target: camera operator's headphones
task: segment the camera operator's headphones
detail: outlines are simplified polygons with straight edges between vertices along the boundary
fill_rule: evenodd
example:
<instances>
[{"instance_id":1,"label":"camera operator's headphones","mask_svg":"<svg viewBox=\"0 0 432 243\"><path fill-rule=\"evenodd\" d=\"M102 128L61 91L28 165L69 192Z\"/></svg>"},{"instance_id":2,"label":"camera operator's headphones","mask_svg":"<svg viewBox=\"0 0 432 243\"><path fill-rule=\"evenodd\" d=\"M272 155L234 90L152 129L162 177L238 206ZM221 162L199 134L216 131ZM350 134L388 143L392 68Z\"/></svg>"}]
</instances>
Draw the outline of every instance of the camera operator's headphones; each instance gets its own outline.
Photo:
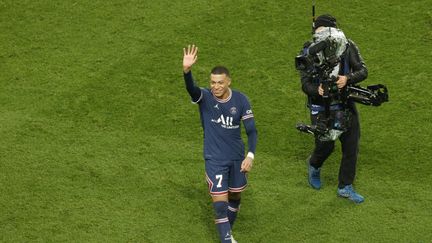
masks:
<instances>
[{"instance_id":1,"label":"camera operator's headphones","mask_svg":"<svg viewBox=\"0 0 432 243\"><path fill-rule=\"evenodd\" d=\"M329 14L325 14L317 17L313 24L313 29L314 31L318 28L322 26L327 27L332 27L337 28L337 25L336 18Z\"/></svg>"}]
</instances>

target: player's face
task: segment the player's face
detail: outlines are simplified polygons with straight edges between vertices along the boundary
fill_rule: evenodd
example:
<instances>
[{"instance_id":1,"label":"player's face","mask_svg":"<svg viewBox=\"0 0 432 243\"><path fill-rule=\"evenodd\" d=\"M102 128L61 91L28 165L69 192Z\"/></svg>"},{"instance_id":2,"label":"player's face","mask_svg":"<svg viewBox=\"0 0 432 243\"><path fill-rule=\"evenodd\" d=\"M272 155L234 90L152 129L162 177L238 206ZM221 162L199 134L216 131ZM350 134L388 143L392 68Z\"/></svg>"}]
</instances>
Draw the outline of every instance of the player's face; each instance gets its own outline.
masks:
<instances>
[{"instance_id":1,"label":"player's face","mask_svg":"<svg viewBox=\"0 0 432 243\"><path fill-rule=\"evenodd\" d=\"M229 95L229 87L231 82L230 78L225 75L227 74L211 74L211 78L210 85L213 95L220 99L224 99L228 97Z\"/></svg>"}]
</instances>

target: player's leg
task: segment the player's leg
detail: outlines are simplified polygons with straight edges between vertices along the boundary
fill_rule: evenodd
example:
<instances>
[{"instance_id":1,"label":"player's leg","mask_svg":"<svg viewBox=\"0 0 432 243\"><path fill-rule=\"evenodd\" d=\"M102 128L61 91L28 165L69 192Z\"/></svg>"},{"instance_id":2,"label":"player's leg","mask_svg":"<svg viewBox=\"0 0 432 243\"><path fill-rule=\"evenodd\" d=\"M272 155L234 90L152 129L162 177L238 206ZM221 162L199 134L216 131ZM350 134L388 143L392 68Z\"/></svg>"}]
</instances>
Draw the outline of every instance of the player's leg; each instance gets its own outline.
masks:
<instances>
[{"instance_id":1,"label":"player's leg","mask_svg":"<svg viewBox=\"0 0 432 243\"><path fill-rule=\"evenodd\" d=\"M220 240L220 241L224 243L227 242L231 243L232 236L231 235L231 226L228 217L228 194L223 195L213 196L212 196L214 211L215 209L215 223L219 234Z\"/></svg>"},{"instance_id":2,"label":"player's leg","mask_svg":"<svg viewBox=\"0 0 432 243\"><path fill-rule=\"evenodd\" d=\"M228 217L228 191L229 171L228 167L220 164L213 161L206 161L205 165L206 169L206 179L208 183L210 193L212 197L213 205L215 212L215 222L220 238L221 242L231 242L231 228Z\"/></svg>"},{"instance_id":3,"label":"player's leg","mask_svg":"<svg viewBox=\"0 0 432 243\"><path fill-rule=\"evenodd\" d=\"M228 197L228 218L232 229L233 227L233 225L237 217L237 213L239 212L241 199L241 192L229 192Z\"/></svg>"},{"instance_id":4,"label":"player's leg","mask_svg":"<svg viewBox=\"0 0 432 243\"><path fill-rule=\"evenodd\" d=\"M242 161L233 161L230 170L229 193L228 198L229 202L228 209L228 217L232 228L235 221L240 208L241 192L246 189L247 185L247 178L246 173L240 172L241 166Z\"/></svg>"}]
</instances>

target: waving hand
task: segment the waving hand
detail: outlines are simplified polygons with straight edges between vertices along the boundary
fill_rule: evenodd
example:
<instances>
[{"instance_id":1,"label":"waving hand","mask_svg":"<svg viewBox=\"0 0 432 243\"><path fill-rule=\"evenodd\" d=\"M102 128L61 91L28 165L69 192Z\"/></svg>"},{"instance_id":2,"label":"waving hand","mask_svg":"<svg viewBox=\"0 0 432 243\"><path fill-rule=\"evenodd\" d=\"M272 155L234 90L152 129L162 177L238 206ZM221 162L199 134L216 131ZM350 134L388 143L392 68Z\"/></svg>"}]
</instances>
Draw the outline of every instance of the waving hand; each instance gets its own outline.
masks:
<instances>
[{"instance_id":1,"label":"waving hand","mask_svg":"<svg viewBox=\"0 0 432 243\"><path fill-rule=\"evenodd\" d=\"M183 48L184 55L183 60L183 69L184 73L185 73L189 72L193 64L196 62L197 58L198 47L197 47L194 45L188 45L187 49L185 48Z\"/></svg>"}]
</instances>

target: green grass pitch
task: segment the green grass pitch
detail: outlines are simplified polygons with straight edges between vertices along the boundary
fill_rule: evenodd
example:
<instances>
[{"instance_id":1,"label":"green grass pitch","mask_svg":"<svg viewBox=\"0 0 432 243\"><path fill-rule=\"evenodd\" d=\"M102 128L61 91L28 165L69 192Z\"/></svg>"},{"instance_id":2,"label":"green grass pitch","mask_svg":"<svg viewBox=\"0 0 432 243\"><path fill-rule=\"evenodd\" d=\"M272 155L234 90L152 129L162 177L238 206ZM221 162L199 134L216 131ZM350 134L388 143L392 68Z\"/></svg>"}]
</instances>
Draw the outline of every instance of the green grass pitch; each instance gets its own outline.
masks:
<instances>
[{"instance_id":1,"label":"green grass pitch","mask_svg":"<svg viewBox=\"0 0 432 243\"><path fill-rule=\"evenodd\" d=\"M253 106L259 137L254 169L249 176L249 188L243 193L242 208L234 229L235 238L240 242L432 242L431 110L432 10L430 1L381 0L317 1L317 14L330 13L336 16L346 35L357 43L369 69L369 77L361 85L384 83L389 88L390 102L378 108L359 106L362 132L355 188L366 197L365 203L358 205L336 197L337 175L340 156L340 143L323 168L323 190L315 191L307 187L305 159L313 146L312 137L295 131L295 123L309 120L298 75L294 68L294 58L305 41L310 38L311 1L224 0L96 1L0 0L0 242L217 242L211 203L205 182L202 154L202 131L197 107L191 104L182 79L182 47L192 43L200 46L199 59L193 70L201 86L207 86L210 68L221 63L232 71L232 87L247 94Z\"/></svg>"}]
</instances>

